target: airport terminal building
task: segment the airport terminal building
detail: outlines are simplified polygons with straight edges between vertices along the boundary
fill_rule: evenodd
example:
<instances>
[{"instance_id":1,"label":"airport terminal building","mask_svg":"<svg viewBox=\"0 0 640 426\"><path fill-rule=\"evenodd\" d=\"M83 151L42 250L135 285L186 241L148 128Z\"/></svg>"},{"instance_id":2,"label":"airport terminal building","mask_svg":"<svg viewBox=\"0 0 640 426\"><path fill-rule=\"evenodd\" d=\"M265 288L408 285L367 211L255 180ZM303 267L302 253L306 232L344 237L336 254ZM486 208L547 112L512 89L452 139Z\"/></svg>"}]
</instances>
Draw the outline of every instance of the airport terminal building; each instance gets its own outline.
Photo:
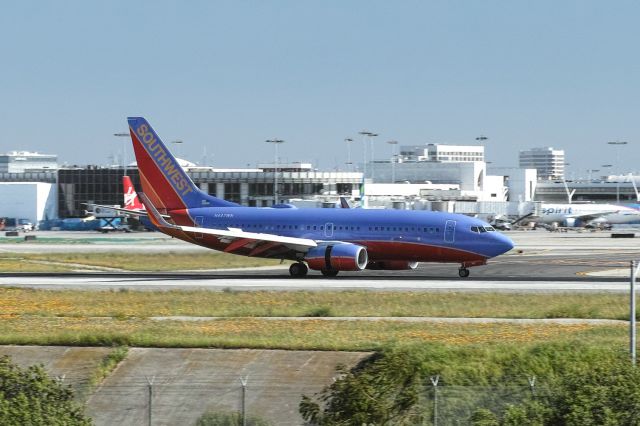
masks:
<instances>
[{"instance_id":1,"label":"airport terminal building","mask_svg":"<svg viewBox=\"0 0 640 426\"><path fill-rule=\"evenodd\" d=\"M93 203L107 205L123 205L122 177L125 171L122 167L85 166L87 167L67 167L52 171L17 173L0 173L0 181L6 184L29 183L49 183L51 191L58 193L51 197L47 195L55 205L53 209L59 218L85 217L86 203ZM272 205L274 201L274 170L252 169L220 169L197 167L192 167L187 171L196 184L203 190L212 195L247 206L263 207ZM356 172L316 171L306 165L292 164L278 169L278 193L280 200L295 198L307 198L318 195L346 196L351 197L354 192L358 193L363 174ZM127 168L126 174L130 176L135 187L140 190L140 181L137 167ZM9 213L0 212L0 216L9 216Z\"/></svg>"},{"instance_id":2,"label":"airport terminal building","mask_svg":"<svg viewBox=\"0 0 640 426\"><path fill-rule=\"evenodd\" d=\"M540 179L535 169L512 167L488 167L484 159L484 147L478 146L428 144L423 146L401 146L401 153L386 161L375 161L367 164L366 180L362 172L334 171L318 171L307 163L277 164L278 198L280 202L290 202L299 207L335 207L339 195L355 201L365 194L368 208L397 208L439 210L469 214L493 214L520 215L535 202L573 202L580 201L634 203L640 200L637 179L626 176L612 177L574 182ZM47 219L81 218L86 216L86 203L119 206L123 204L122 175L129 175L137 189L141 189L137 167L133 164L125 169L121 166L66 166L57 168L57 156L35 157L36 161L47 160L46 167L6 167L0 173L0 196L5 200L0 217L26 217L34 223ZM210 194L245 206L270 207L275 201L274 186L276 168L274 164L259 164L257 168L227 169L197 166L183 160L179 160L198 187ZM31 161L23 155L17 163L25 165ZM10 153L6 158L14 158L21 155Z\"/></svg>"}]
</instances>

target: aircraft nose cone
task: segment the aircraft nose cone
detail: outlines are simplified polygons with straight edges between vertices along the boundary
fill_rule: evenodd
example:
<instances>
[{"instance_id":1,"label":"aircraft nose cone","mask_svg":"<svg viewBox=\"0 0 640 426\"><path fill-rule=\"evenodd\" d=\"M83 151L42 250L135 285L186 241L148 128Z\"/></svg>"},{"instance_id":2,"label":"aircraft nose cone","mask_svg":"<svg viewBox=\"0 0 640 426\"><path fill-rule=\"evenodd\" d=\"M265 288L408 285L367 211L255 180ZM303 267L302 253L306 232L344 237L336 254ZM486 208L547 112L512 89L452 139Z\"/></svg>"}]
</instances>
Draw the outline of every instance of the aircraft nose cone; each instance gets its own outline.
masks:
<instances>
[{"instance_id":1,"label":"aircraft nose cone","mask_svg":"<svg viewBox=\"0 0 640 426\"><path fill-rule=\"evenodd\" d=\"M488 257L495 257L503 254L513 249L514 245L513 241L508 237L498 232L491 233L491 238L488 242L487 248L485 252Z\"/></svg>"},{"instance_id":2,"label":"aircraft nose cone","mask_svg":"<svg viewBox=\"0 0 640 426\"><path fill-rule=\"evenodd\" d=\"M501 234L497 234L498 238L498 244L500 251L497 255L505 253L509 251L514 248L514 244L512 240L508 237L505 235Z\"/></svg>"}]
</instances>

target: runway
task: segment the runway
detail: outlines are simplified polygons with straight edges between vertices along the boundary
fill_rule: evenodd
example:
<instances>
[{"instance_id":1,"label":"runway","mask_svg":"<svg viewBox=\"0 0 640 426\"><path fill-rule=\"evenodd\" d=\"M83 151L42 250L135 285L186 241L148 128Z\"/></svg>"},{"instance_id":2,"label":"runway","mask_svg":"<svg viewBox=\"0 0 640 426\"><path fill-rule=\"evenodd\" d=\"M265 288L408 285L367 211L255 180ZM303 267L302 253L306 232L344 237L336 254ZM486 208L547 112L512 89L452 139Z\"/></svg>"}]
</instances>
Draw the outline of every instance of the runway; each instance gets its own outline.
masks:
<instances>
[{"instance_id":1,"label":"runway","mask_svg":"<svg viewBox=\"0 0 640 426\"><path fill-rule=\"evenodd\" d=\"M94 290L201 290L226 291L331 291L358 290L383 291L506 291L510 292L597 291L612 291L617 292L628 291L629 285L627 280L598 278L572 279L562 278L546 279L528 279L523 277L519 279L443 279L422 277L411 278L373 277L328 279L311 277L304 279L285 277L260 277L250 276L241 278L236 276L197 276L186 274L163 274L151 275L125 274L117 275L96 273L91 275L67 276L69 275L27 276L5 275L0 276L0 286L23 287L53 290L71 289Z\"/></svg>"},{"instance_id":2,"label":"runway","mask_svg":"<svg viewBox=\"0 0 640 426\"><path fill-rule=\"evenodd\" d=\"M0 274L0 286L7 286L54 289L114 290L118 289L141 290L168 290L255 291L259 290L288 291L364 290L375 291L492 291L515 292L551 292L594 291L623 292L629 289L627 269L630 261L640 259L639 243L634 239L612 239L608 233L552 233L538 232L513 232L509 234L516 243L516 248L510 253L491 260L488 265L472 268L470 278L458 278L456 264L420 264L417 270L341 272L339 277L328 279L313 271L304 279L290 277L285 264L281 268L197 271L179 271L168 273L145 273L113 272L45 274ZM162 246L169 250L204 250L197 247L162 237L158 238L158 234L147 233L132 241L131 236L118 236L114 238L93 238L91 243L75 243L0 244L1 251L19 251L32 252L64 249L107 252L138 251L150 247L162 257Z\"/></svg>"},{"instance_id":3,"label":"runway","mask_svg":"<svg viewBox=\"0 0 640 426\"><path fill-rule=\"evenodd\" d=\"M405 291L498 291L521 292L584 291L628 291L628 277L586 276L587 271L623 268L635 254L620 251L605 257L602 253L581 253L557 258L546 254L524 256L510 255L495 260L486 265L472 269L472 276L468 278L458 278L456 265L446 264L421 264L418 269L407 271L369 271L341 273L338 277L329 279L312 270L306 278L291 278L285 264L280 268L231 270L221 271L137 273L113 272L0 274L0 286L9 286L51 289L113 290L118 289L141 290L160 290L263 291L323 291L334 290Z\"/></svg>"}]
</instances>

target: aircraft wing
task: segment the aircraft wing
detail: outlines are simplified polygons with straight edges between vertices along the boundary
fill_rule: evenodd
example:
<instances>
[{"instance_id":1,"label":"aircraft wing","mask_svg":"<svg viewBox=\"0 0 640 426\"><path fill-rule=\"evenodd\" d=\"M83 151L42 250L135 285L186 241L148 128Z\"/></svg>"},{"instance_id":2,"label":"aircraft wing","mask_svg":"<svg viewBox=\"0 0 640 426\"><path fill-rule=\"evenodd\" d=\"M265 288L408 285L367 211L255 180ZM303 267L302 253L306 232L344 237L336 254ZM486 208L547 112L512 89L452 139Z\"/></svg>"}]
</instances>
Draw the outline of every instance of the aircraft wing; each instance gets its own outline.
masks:
<instances>
[{"instance_id":1,"label":"aircraft wing","mask_svg":"<svg viewBox=\"0 0 640 426\"><path fill-rule=\"evenodd\" d=\"M606 216L619 213L621 211L609 211L607 212L597 213L578 215L580 214L569 215L567 216L568 218L577 219L587 223L596 219L601 218L605 218Z\"/></svg>"},{"instance_id":2,"label":"aircraft wing","mask_svg":"<svg viewBox=\"0 0 640 426\"><path fill-rule=\"evenodd\" d=\"M535 216L533 212L532 212L518 218L511 222L509 223L515 225L519 223L521 221L527 218L537 218L537 216Z\"/></svg>"},{"instance_id":3,"label":"aircraft wing","mask_svg":"<svg viewBox=\"0 0 640 426\"><path fill-rule=\"evenodd\" d=\"M147 211L143 210L134 210L123 208L119 208L111 206L106 205L102 205L90 203L81 203L88 206L92 206L124 213L128 215L139 217L147 217L148 215ZM160 215L166 219L172 218L168 215Z\"/></svg>"},{"instance_id":4,"label":"aircraft wing","mask_svg":"<svg viewBox=\"0 0 640 426\"><path fill-rule=\"evenodd\" d=\"M167 222L164 216L160 215L156 208L149 200L144 193L138 193L139 196L147 209L150 218L153 224L160 228L182 232L196 239L200 238L204 235L216 237L221 241L229 244L223 251L253 256L270 251L274 252L291 251L298 253L305 253L310 249L318 246L314 240L301 238L283 236L265 233L260 233L246 232L240 229L234 228L228 228L227 230L186 226L178 225Z\"/></svg>"}]
</instances>

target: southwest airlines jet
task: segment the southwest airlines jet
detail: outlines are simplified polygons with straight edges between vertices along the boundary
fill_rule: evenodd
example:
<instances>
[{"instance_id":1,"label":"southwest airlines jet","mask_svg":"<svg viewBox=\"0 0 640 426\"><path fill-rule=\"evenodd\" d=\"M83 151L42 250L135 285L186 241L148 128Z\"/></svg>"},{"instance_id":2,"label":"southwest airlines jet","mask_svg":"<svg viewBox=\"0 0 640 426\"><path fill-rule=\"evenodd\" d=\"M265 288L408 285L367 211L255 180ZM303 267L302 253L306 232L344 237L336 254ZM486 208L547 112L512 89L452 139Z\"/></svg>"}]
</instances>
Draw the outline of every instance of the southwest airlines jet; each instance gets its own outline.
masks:
<instances>
[{"instance_id":1,"label":"southwest airlines jet","mask_svg":"<svg viewBox=\"0 0 640 426\"><path fill-rule=\"evenodd\" d=\"M462 278L469 276L469 267L485 264L488 259L513 249L512 241L492 228L489 224L467 216L437 212L400 210L333 209L300 209L284 204L266 208L246 207L209 195L196 186L145 119L140 117L133 117L128 120L143 191L138 194L146 209L146 215L161 232L188 242L216 250L239 255L292 260L290 275L298 277L306 276L308 269L319 270L324 276L333 277L342 271L415 269L418 262L446 262L460 264L459 274Z\"/></svg>"}]
</instances>

